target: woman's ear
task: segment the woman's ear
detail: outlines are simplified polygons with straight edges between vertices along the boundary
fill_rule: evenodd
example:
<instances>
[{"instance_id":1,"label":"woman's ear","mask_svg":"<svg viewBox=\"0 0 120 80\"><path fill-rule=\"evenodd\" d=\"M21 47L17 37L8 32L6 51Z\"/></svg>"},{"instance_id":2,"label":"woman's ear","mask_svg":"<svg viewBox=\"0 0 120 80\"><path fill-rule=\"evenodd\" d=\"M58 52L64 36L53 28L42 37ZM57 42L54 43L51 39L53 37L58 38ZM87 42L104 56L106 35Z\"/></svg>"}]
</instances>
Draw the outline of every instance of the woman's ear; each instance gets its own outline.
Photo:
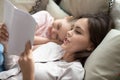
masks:
<instances>
[{"instance_id":1,"label":"woman's ear","mask_svg":"<svg viewBox=\"0 0 120 80\"><path fill-rule=\"evenodd\" d=\"M93 51L94 49L94 44L92 42L89 47L88 46L87 51Z\"/></svg>"}]
</instances>

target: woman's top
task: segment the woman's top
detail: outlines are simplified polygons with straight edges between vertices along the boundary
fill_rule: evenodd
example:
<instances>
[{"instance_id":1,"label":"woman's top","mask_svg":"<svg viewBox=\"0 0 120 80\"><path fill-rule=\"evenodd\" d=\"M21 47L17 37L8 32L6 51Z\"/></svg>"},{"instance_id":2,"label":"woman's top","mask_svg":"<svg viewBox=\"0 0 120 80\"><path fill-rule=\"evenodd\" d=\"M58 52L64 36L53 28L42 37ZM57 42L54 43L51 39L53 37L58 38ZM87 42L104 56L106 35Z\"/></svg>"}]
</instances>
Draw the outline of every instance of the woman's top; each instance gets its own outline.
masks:
<instances>
[{"instance_id":1,"label":"woman's top","mask_svg":"<svg viewBox=\"0 0 120 80\"><path fill-rule=\"evenodd\" d=\"M33 52L33 56L35 63L35 80L83 80L84 74L84 70L80 62L78 61L71 62L67 62L61 59L65 52L65 50L64 52L60 45L57 44L52 42L50 42L48 43L43 45L38 48Z\"/></svg>"},{"instance_id":2,"label":"woman's top","mask_svg":"<svg viewBox=\"0 0 120 80\"><path fill-rule=\"evenodd\" d=\"M33 52L33 59L35 63L35 80L83 80L84 74L84 70L81 63L78 61L77 60L72 62L67 62L61 59L65 52L61 47L61 46L53 42L50 42L42 45ZM22 80L22 76L20 71L18 70L20 69L19 66L15 66L17 67L13 67L16 69L9 71L13 73L7 74L0 74L0 79L11 80ZM9 74L9 78L7 79L4 78L7 76L7 78ZM8 71L7 73L9 73Z\"/></svg>"}]
</instances>

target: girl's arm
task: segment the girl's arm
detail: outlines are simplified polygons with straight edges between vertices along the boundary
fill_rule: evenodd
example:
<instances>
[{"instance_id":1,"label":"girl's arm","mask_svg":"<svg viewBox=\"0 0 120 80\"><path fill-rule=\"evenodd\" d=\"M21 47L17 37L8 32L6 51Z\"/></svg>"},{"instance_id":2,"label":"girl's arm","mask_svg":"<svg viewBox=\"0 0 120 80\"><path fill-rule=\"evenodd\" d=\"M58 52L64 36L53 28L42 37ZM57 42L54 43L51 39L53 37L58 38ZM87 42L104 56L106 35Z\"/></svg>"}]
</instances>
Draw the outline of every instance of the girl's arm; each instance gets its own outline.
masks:
<instances>
[{"instance_id":1,"label":"girl's arm","mask_svg":"<svg viewBox=\"0 0 120 80\"><path fill-rule=\"evenodd\" d=\"M38 45L46 43L50 41L48 38L41 37L35 36L34 39L34 45Z\"/></svg>"}]
</instances>

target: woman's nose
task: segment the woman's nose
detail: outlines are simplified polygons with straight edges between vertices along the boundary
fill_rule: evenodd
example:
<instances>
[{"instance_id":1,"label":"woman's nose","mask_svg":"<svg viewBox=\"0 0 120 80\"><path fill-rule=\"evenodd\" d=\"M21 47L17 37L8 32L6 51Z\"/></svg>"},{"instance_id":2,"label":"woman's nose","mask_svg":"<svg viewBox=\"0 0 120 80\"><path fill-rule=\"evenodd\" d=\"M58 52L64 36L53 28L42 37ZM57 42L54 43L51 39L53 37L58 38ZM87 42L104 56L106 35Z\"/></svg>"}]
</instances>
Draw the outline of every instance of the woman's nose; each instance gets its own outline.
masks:
<instances>
[{"instance_id":1,"label":"woman's nose","mask_svg":"<svg viewBox=\"0 0 120 80\"><path fill-rule=\"evenodd\" d=\"M72 30L71 30L67 32L67 37L71 37L73 35Z\"/></svg>"}]
</instances>

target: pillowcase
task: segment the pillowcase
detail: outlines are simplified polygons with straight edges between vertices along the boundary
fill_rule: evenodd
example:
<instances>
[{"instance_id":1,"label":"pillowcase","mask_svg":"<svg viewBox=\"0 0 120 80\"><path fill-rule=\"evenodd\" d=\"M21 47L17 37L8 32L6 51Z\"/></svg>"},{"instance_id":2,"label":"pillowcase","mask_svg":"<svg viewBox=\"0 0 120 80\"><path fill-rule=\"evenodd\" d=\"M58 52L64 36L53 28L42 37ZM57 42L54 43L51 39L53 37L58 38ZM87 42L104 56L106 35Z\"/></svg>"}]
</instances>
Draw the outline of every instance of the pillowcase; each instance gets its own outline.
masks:
<instances>
[{"instance_id":1,"label":"pillowcase","mask_svg":"<svg viewBox=\"0 0 120 80\"><path fill-rule=\"evenodd\" d=\"M118 30L112 29L106 36L101 43L93 52L88 58L85 64L85 68L86 72L85 75L85 79L83 80L120 80L120 31Z\"/></svg>"},{"instance_id":2,"label":"pillowcase","mask_svg":"<svg viewBox=\"0 0 120 80\"><path fill-rule=\"evenodd\" d=\"M115 22L116 28L117 29L119 29L120 31L120 0L113 0L114 2L113 1L113 6L111 10L111 15L113 18Z\"/></svg>"},{"instance_id":3,"label":"pillowcase","mask_svg":"<svg viewBox=\"0 0 120 80\"><path fill-rule=\"evenodd\" d=\"M62 0L60 4L60 7L68 13L73 16L79 16L83 14L89 13L93 14L91 13L95 13L103 11L103 12L107 12L109 8L109 1L111 0Z\"/></svg>"},{"instance_id":4,"label":"pillowcase","mask_svg":"<svg viewBox=\"0 0 120 80\"><path fill-rule=\"evenodd\" d=\"M46 9L55 19L57 19L63 18L69 15L63 11L53 0L49 0L49 2Z\"/></svg>"}]
</instances>

